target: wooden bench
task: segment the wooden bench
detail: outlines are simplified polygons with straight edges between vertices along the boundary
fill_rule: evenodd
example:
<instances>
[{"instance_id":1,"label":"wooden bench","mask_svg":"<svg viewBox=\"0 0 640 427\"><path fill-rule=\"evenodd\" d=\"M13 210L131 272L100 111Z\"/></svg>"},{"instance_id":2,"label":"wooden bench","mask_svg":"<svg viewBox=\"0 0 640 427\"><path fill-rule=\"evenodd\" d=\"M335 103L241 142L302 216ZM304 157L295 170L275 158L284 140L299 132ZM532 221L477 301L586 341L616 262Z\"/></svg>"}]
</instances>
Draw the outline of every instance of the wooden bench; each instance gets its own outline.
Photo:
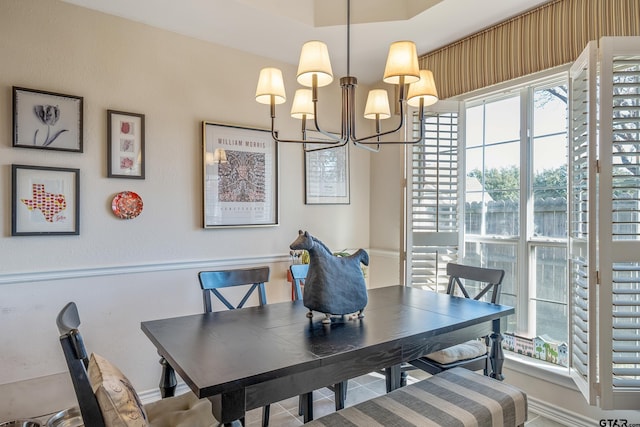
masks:
<instances>
[{"instance_id":1,"label":"wooden bench","mask_svg":"<svg viewBox=\"0 0 640 427\"><path fill-rule=\"evenodd\" d=\"M408 386L400 388L389 393L327 415L304 425L309 427L376 426L464 426L491 427L503 426L507 427L523 426L527 418L527 401L526 394L515 387L463 368L453 368Z\"/></svg>"}]
</instances>

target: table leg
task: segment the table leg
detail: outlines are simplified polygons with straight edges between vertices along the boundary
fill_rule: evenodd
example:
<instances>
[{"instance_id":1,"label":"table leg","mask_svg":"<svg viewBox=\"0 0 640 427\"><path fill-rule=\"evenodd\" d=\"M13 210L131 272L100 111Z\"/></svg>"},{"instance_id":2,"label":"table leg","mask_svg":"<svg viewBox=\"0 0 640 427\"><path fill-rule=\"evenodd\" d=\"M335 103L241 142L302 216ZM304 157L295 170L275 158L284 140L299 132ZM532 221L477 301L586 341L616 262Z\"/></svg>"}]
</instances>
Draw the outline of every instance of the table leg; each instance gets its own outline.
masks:
<instances>
[{"instance_id":1,"label":"table leg","mask_svg":"<svg viewBox=\"0 0 640 427\"><path fill-rule=\"evenodd\" d=\"M400 388L401 384L401 365L395 365L385 369L386 385L387 392L390 392L398 388Z\"/></svg>"},{"instance_id":2,"label":"table leg","mask_svg":"<svg viewBox=\"0 0 640 427\"><path fill-rule=\"evenodd\" d=\"M313 392L309 392L302 395L300 395L302 410L304 417L304 424L313 420Z\"/></svg>"},{"instance_id":3,"label":"table leg","mask_svg":"<svg viewBox=\"0 0 640 427\"><path fill-rule=\"evenodd\" d=\"M245 423L245 404L246 398L245 389L241 388L227 392L224 392L219 395L213 396L209 398L212 405L212 412L215 418L221 422L225 426L237 426L239 421L244 427Z\"/></svg>"},{"instance_id":4,"label":"table leg","mask_svg":"<svg viewBox=\"0 0 640 427\"><path fill-rule=\"evenodd\" d=\"M159 362L162 366L161 380L160 381L159 386L162 398L171 397L175 395L177 383L174 370L162 355Z\"/></svg>"},{"instance_id":5,"label":"table leg","mask_svg":"<svg viewBox=\"0 0 640 427\"><path fill-rule=\"evenodd\" d=\"M342 381L334 385L334 396L336 412L338 410L344 409L344 403L346 399L347 388L348 386L348 381Z\"/></svg>"},{"instance_id":6,"label":"table leg","mask_svg":"<svg viewBox=\"0 0 640 427\"><path fill-rule=\"evenodd\" d=\"M504 354L502 344L503 337L500 331L500 320L493 320L493 331L490 336L491 344L490 354L489 356L491 368L490 376L500 381L504 380L504 376L502 375L502 371L504 360Z\"/></svg>"}]
</instances>

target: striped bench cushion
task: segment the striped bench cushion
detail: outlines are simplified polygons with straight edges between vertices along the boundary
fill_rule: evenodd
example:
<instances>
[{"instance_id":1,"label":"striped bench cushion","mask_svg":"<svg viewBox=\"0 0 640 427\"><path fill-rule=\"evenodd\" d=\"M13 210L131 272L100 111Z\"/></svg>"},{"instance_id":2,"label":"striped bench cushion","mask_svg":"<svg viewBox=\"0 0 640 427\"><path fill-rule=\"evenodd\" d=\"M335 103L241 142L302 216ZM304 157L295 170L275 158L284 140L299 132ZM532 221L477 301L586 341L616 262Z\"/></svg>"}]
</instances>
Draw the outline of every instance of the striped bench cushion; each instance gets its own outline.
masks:
<instances>
[{"instance_id":1,"label":"striped bench cushion","mask_svg":"<svg viewBox=\"0 0 640 427\"><path fill-rule=\"evenodd\" d=\"M511 427L523 425L527 418L527 401L525 393L510 385L462 368L454 368L389 393L333 413L306 424L311 427L388 426L445 426L449 427L462 426L495 427L500 426Z\"/></svg>"}]
</instances>

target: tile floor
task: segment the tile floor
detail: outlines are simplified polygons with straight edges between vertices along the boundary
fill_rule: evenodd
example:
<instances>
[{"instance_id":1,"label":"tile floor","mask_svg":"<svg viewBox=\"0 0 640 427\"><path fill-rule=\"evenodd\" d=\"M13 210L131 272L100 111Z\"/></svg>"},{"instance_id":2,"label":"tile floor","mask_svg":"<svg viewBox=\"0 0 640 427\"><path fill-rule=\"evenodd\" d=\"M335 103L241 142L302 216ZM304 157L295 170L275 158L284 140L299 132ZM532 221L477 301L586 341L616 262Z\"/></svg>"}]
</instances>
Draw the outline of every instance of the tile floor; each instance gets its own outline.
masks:
<instances>
[{"instance_id":1,"label":"tile floor","mask_svg":"<svg viewBox=\"0 0 640 427\"><path fill-rule=\"evenodd\" d=\"M344 406L350 406L386 393L385 379L383 373L372 373L348 381L347 398ZM271 405L270 414L270 427L290 427L303 426L302 416L298 416L298 396ZM314 419L330 413L334 412L335 408L333 392L326 388L314 391ZM530 412L525 427L562 427L562 424ZM261 427L262 408L258 408L248 412L246 418L246 427ZM423 378L429 375L418 371L412 371L408 379L408 384ZM47 417L36 419L46 426Z\"/></svg>"}]
</instances>

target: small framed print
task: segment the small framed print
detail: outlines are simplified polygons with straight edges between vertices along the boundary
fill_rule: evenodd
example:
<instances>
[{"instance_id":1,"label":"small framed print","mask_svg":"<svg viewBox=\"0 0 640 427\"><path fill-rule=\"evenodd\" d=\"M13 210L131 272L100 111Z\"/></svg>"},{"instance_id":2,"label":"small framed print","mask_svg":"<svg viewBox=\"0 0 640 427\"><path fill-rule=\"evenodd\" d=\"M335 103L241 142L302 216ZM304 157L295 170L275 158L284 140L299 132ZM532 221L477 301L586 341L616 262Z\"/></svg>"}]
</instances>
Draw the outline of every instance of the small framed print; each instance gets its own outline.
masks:
<instances>
[{"instance_id":1,"label":"small framed print","mask_svg":"<svg viewBox=\"0 0 640 427\"><path fill-rule=\"evenodd\" d=\"M13 146L17 147L77 152L83 152L83 101L82 97L42 91L18 87L13 87Z\"/></svg>"},{"instance_id":2,"label":"small framed print","mask_svg":"<svg viewBox=\"0 0 640 427\"><path fill-rule=\"evenodd\" d=\"M308 142L305 148L312 151L304 151L305 165L305 203L309 205L316 204L350 204L350 177L348 144L326 149L327 144ZM307 135L314 141L328 140L328 138L316 131L307 131Z\"/></svg>"},{"instance_id":3,"label":"small framed print","mask_svg":"<svg viewBox=\"0 0 640 427\"><path fill-rule=\"evenodd\" d=\"M13 164L12 169L12 236L43 235L79 235L79 169L75 169L18 165Z\"/></svg>"},{"instance_id":4,"label":"small framed print","mask_svg":"<svg viewBox=\"0 0 640 427\"><path fill-rule=\"evenodd\" d=\"M113 178L121 178L144 179L145 175L145 116L141 114L111 110L107 110L108 121L107 126L108 131L107 140L108 177Z\"/></svg>"},{"instance_id":5,"label":"small framed print","mask_svg":"<svg viewBox=\"0 0 640 427\"><path fill-rule=\"evenodd\" d=\"M278 148L269 131L207 122L203 122L203 152L204 228L273 226L278 225Z\"/></svg>"}]
</instances>

